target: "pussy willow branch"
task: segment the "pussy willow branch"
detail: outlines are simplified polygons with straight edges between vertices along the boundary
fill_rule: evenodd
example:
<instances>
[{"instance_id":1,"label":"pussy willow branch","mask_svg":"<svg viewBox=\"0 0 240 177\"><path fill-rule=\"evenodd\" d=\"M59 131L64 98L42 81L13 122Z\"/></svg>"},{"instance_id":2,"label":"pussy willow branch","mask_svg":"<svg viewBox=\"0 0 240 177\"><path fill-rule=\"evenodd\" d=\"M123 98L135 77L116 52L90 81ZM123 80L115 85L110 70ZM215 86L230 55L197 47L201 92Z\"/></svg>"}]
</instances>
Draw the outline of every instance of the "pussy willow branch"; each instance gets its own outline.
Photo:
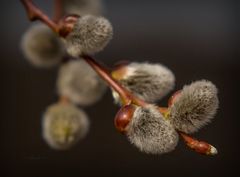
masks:
<instances>
[{"instance_id":1,"label":"pussy willow branch","mask_svg":"<svg viewBox=\"0 0 240 177\"><path fill-rule=\"evenodd\" d=\"M116 81L113 79L106 69L91 57L87 55L84 55L80 57L83 58L107 83L116 91L117 91L122 98L125 102L126 105L130 102L134 103L141 106L145 106L150 103L145 102L133 95L129 92ZM178 131L177 131L187 145L188 147L201 154L208 155L215 155L216 152L211 152L213 146L206 142L197 140L197 139L190 136L182 132ZM159 110L167 120L168 114L168 107L159 107Z\"/></svg>"},{"instance_id":2,"label":"pussy willow branch","mask_svg":"<svg viewBox=\"0 0 240 177\"><path fill-rule=\"evenodd\" d=\"M92 57L85 55L83 56L82 56L87 63L107 82L111 88L113 88L120 96L124 104L128 104L132 103L136 104L140 106L144 106L148 103L146 103L142 100L136 97L123 87L115 80L114 80L105 68L95 61ZM31 0L21 0L23 4L24 5L30 19L31 20L40 20L51 28L57 33L61 35L59 32L60 32L60 29L58 24L54 22L47 16L36 6L35 6ZM57 1L54 5L58 5ZM65 34L64 36L61 37L65 37Z\"/></svg>"},{"instance_id":3,"label":"pussy willow branch","mask_svg":"<svg viewBox=\"0 0 240 177\"><path fill-rule=\"evenodd\" d=\"M105 80L111 88L115 90L120 96L124 104L128 104L132 103L141 106L145 106L149 104L140 99L134 95L126 89L114 79L113 79L111 75L106 68L101 65L90 56L86 55L82 55L84 56L81 56L98 74L101 78ZM32 1L33 0L21 0L21 1L25 8L29 18L32 21L39 20L46 24L47 25L55 32L60 35L60 36L65 37L65 35L61 35L60 30L59 24L57 23L61 19L62 11L61 0L55 0L55 8L54 21L52 20L39 9ZM187 135L180 132L178 132L183 138L189 147L202 154L201 149L201 144L199 143L205 143L206 146L211 146L210 144L203 142L201 142ZM168 113L168 108L166 107L159 107L159 110L166 118ZM64 97L60 97L60 102L66 103L69 101L68 98ZM195 146L194 148L193 146L193 142ZM72 31L68 31L66 32L70 32ZM200 150L199 149L195 148L200 148Z\"/></svg>"},{"instance_id":4,"label":"pussy willow branch","mask_svg":"<svg viewBox=\"0 0 240 177\"><path fill-rule=\"evenodd\" d=\"M53 21L35 5L32 1L33 0L21 0L21 1L25 8L28 16L31 21L39 20L41 21L50 27L54 32L58 33L59 31L59 29L58 24Z\"/></svg>"}]
</instances>

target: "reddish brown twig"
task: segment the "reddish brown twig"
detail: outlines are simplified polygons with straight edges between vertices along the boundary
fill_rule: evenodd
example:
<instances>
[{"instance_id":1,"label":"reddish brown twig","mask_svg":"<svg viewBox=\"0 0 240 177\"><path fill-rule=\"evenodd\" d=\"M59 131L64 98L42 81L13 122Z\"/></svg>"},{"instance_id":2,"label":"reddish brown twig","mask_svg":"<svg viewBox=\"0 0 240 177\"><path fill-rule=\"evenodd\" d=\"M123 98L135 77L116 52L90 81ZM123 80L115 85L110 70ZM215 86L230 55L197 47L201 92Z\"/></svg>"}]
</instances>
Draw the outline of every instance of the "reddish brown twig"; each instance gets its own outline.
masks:
<instances>
[{"instance_id":1,"label":"reddish brown twig","mask_svg":"<svg viewBox=\"0 0 240 177\"><path fill-rule=\"evenodd\" d=\"M54 32L58 33L59 29L57 23L56 23L53 21L38 8L37 7L31 0L21 0L21 1L25 8L27 12L28 16L31 21L39 20L41 21L50 27Z\"/></svg>"},{"instance_id":2,"label":"reddish brown twig","mask_svg":"<svg viewBox=\"0 0 240 177\"><path fill-rule=\"evenodd\" d=\"M60 36L64 38L72 31L74 25L79 17L78 15L69 15L62 18L61 17L60 12L57 13L60 13L53 18L60 18L55 21L52 20L42 11L30 0L21 0L27 12L28 16L31 21L38 20L39 20L46 24L47 25L55 32ZM60 11L58 10L56 9L56 11Z\"/></svg>"},{"instance_id":3,"label":"reddish brown twig","mask_svg":"<svg viewBox=\"0 0 240 177\"><path fill-rule=\"evenodd\" d=\"M179 133L186 143L187 146L197 152L201 154L208 155L216 155L217 153L217 149L211 145L206 142L197 140L198 139L193 138L188 135L181 132L179 132Z\"/></svg>"},{"instance_id":4,"label":"reddish brown twig","mask_svg":"<svg viewBox=\"0 0 240 177\"><path fill-rule=\"evenodd\" d=\"M123 87L117 81L113 79L111 75L107 70L107 69L94 60L93 58L87 55L82 55L84 56L81 56L100 76L110 85L112 89L113 89L119 94L122 99L123 103L126 104L132 103L140 106L144 106L148 104L147 103L140 99L136 97Z\"/></svg>"}]
</instances>

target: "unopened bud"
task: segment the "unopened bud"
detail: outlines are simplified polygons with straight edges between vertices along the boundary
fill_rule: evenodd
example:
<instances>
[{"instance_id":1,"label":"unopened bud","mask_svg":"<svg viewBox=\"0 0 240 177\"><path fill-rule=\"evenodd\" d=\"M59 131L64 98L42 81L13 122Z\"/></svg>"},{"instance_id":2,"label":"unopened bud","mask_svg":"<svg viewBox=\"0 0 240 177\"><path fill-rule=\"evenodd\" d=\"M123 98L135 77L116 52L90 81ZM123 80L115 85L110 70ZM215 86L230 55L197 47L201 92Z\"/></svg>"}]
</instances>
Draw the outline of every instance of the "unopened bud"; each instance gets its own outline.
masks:
<instances>
[{"instance_id":1,"label":"unopened bud","mask_svg":"<svg viewBox=\"0 0 240 177\"><path fill-rule=\"evenodd\" d=\"M115 126L119 132L124 133L125 133L127 125L128 125L133 116L134 112L136 108L136 106L129 104L131 105L126 105L121 108L116 115L115 118L114 122Z\"/></svg>"}]
</instances>

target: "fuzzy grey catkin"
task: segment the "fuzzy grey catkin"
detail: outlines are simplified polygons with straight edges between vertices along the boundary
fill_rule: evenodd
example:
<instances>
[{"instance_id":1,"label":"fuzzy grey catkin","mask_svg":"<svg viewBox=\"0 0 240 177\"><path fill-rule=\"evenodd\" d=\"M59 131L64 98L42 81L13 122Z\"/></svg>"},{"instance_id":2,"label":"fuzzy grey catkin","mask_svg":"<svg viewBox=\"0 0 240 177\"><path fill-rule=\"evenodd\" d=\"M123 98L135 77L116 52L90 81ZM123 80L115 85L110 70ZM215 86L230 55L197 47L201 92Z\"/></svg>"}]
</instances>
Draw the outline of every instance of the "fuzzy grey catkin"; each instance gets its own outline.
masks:
<instances>
[{"instance_id":1,"label":"fuzzy grey catkin","mask_svg":"<svg viewBox=\"0 0 240 177\"><path fill-rule=\"evenodd\" d=\"M75 14L81 16L89 14L94 15L100 15L102 13L103 9L102 4L102 0L62 0L63 7L63 11L65 15L71 14Z\"/></svg>"},{"instance_id":2,"label":"fuzzy grey catkin","mask_svg":"<svg viewBox=\"0 0 240 177\"><path fill-rule=\"evenodd\" d=\"M215 85L211 82L206 80L202 80L200 81L196 81L191 84L184 87L180 94L176 99L173 104L169 109L169 119L172 125L177 129L183 132L188 133L193 133L197 131L202 127L211 121L215 114L217 110L219 102L217 94L217 89Z\"/></svg>"},{"instance_id":3,"label":"fuzzy grey catkin","mask_svg":"<svg viewBox=\"0 0 240 177\"><path fill-rule=\"evenodd\" d=\"M87 106L93 104L99 100L103 95L105 92L107 87L105 83L88 64L83 60L74 60L62 65L59 71L57 81L57 89L59 94L65 96L66 96L73 102L80 105Z\"/></svg>"},{"instance_id":4,"label":"fuzzy grey catkin","mask_svg":"<svg viewBox=\"0 0 240 177\"><path fill-rule=\"evenodd\" d=\"M123 86L138 97L150 103L154 103L159 100L166 95L174 88L175 82L175 77L173 73L166 67L160 64L140 63L133 62L124 67L126 67L127 68L124 77L118 80ZM114 96L116 102L120 102L117 94L113 92L113 98Z\"/></svg>"},{"instance_id":5,"label":"fuzzy grey catkin","mask_svg":"<svg viewBox=\"0 0 240 177\"><path fill-rule=\"evenodd\" d=\"M176 146L178 142L178 134L169 122L165 120L161 114L155 106L149 106L145 108L141 107L137 107L134 113L133 117L127 127L127 135L131 143L135 145L140 151L151 154L160 154L169 152L173 150Z\"/></svg>"},{"instance_id":6,"label":"fuzzy grey catkin","mask_svg":"<svg viewBox=\"0 0 240 177\"><path fill-rule=\"evenodd\" d=\"M80 17L74 26L72 31L65 39L66 48L68 52L71 56L77 57L82 54L93 54L102 50L109 42L112 39L113 31L111 23L106 19L103 17L98 17L90 15L87 15Z\"/></svg>"},{"instance_id":7,"label":"fuzzy grey catkin","mask_svg":"<svg viewBox=\"0 0 240 177\"><path fill-rule=\"evenodd\" d=\"M49 29L46 25L42 24L34 24L27 30L23 36L21 43L21 47L24 55L29 61L29 62L38 67L49 67L54 65L60 62L65 54L66 52L64 48L64 46L61 40L59 40L57 35Z\"/></svg>"},{"instance_id":8,"label":"fuzzy grey catkin","mask_svg":"<svg viewBox=\"0 0 240 177\"><path fill-rule=\"evenodd\" d=\"M54 149L61 150L65 150L70 148L77 143L80 139L84 138L87 133L89 129L89 121L87 116L85 112L82 110L71 104L56 103L48 107L43 117L42 125L43 137L47 144Z\"/></svg>"}]
</instances>

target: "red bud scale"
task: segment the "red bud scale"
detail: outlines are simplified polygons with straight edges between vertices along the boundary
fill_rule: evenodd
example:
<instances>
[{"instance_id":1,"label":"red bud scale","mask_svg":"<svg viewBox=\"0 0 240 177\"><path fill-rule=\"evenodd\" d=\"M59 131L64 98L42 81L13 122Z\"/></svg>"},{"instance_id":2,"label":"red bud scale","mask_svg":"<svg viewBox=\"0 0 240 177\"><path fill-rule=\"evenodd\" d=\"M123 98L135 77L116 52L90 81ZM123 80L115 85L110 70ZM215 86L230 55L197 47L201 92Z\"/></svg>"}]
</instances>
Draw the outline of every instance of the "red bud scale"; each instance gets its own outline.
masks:
<instances>
[{"instance_id":1,"label":"red bud scale","mask_svg":"<svg viewBox=\"0 0 240 177\"><path fill-rule=\"evenodd\" d=\"M119 132L124 133L125 133L127 125L128 125L133 116L135 109L136 109L135 106L130 104L131 105L126 105L121 108L116 115L114 121L115 126Z\"/></svg>"}]
</instances>

